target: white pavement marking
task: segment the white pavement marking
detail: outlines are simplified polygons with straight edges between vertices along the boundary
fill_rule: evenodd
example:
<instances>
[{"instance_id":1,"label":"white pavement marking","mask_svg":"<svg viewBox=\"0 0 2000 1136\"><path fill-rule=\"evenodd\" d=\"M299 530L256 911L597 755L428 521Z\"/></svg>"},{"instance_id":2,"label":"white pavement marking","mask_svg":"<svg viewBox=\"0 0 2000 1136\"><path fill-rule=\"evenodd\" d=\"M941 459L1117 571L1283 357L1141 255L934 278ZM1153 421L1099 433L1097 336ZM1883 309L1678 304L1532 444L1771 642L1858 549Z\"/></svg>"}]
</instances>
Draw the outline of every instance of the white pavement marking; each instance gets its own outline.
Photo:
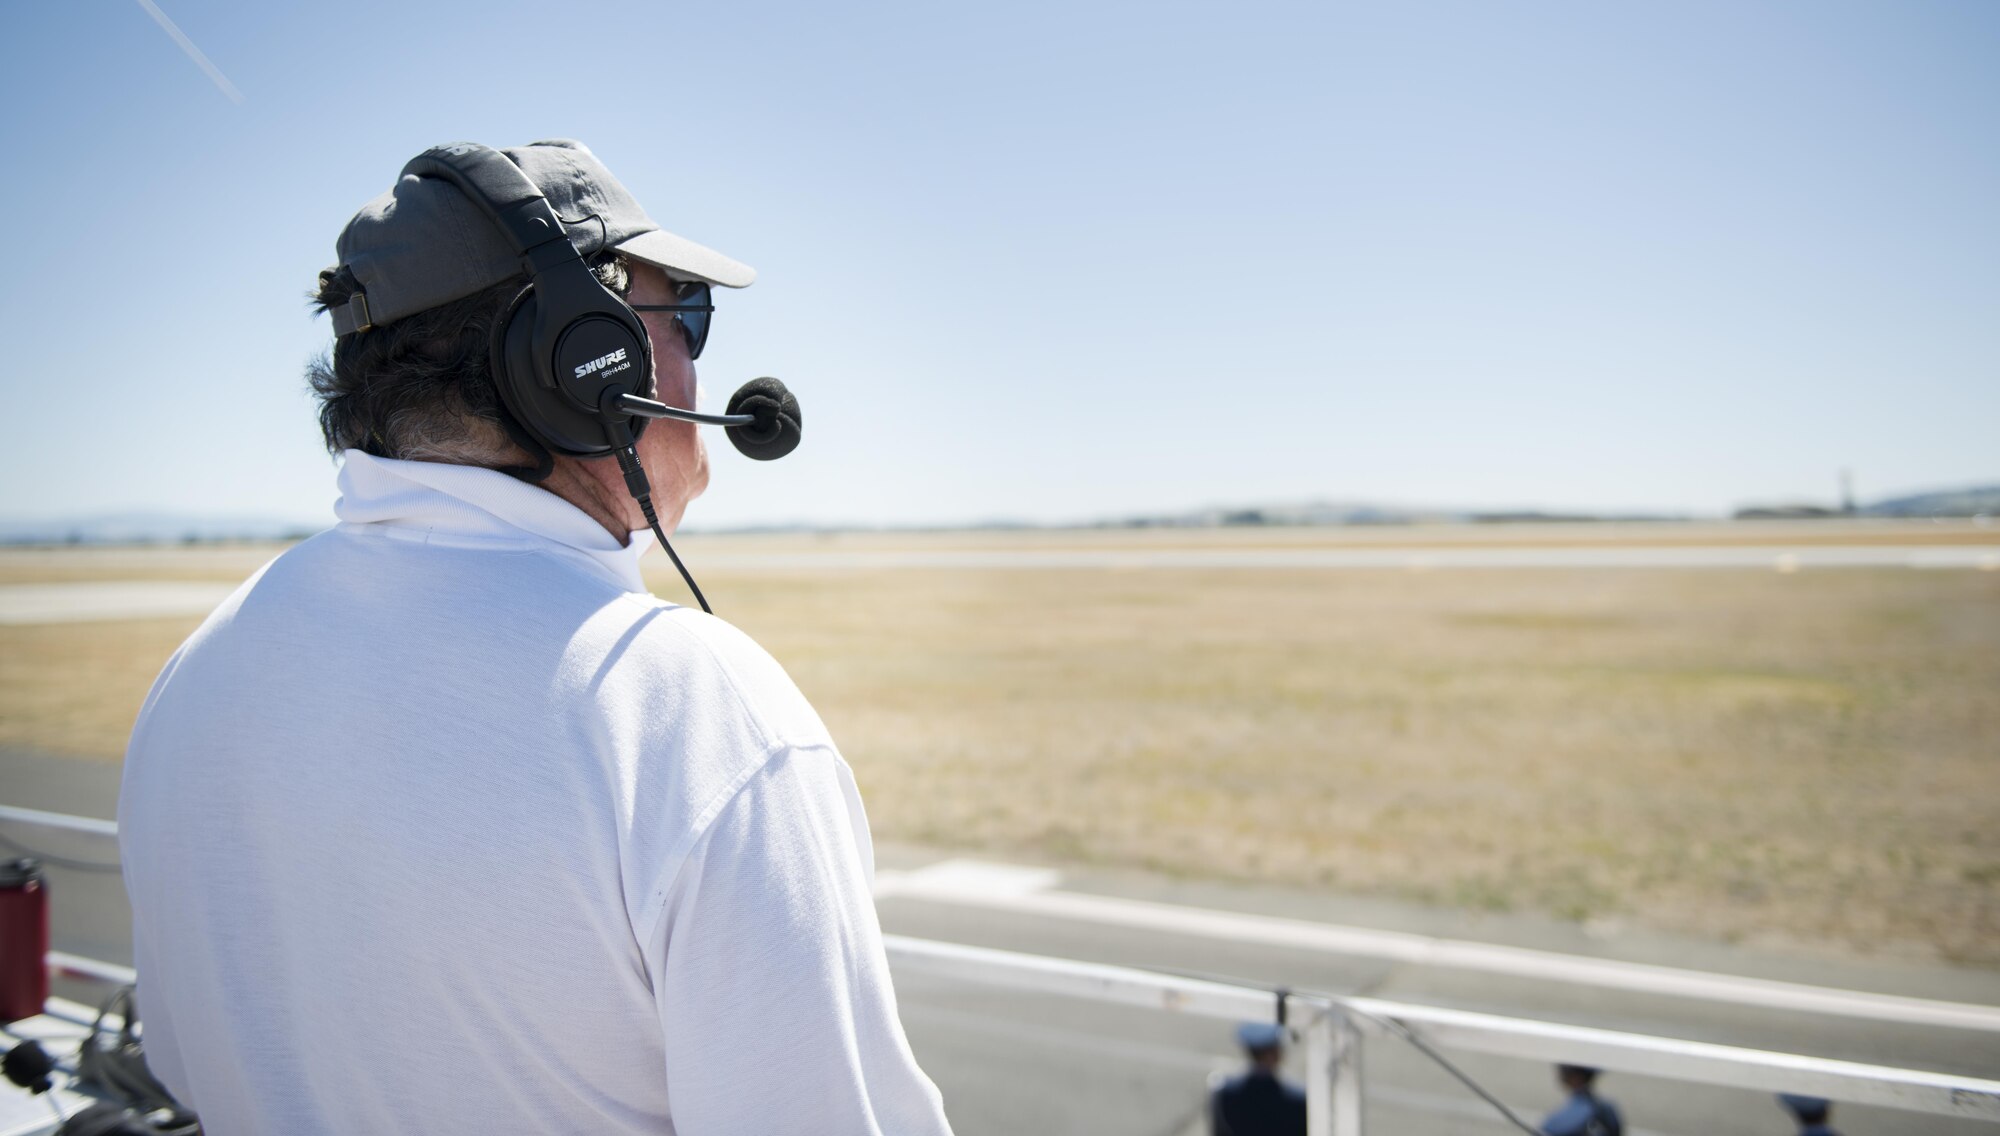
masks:
<instances>
[{"instance_id":1,"label":"white pavement marking","mask_svg":"<svg viewBox=\"0 0 2000 1136\"><path fill-rule=\"evenodd\" d=\"M1036 869L949 859L921 870L878 873L877 898L906 898L1224 941L1392 960L1420 966L1441 967L1677 997L1892 1022L2000 1032L2000 1007L1855 991L1398 932L1055 890L1056 874Z\"/></svg>"},{"instance_id":2,"label":"white pavement marking","mask_svg":"<svg viewBox=\"0 0 2000 1136\"><path fill-rule=\"evenodd\" d=\"M947 859L913 871L882 870L875 875L874 894L878 899L897 893L899 889L910 887L929 893L939 892L962 895L1015 896L1048 891L1061 882L1061 873L1055 870L968 859Z\"/></svg>"},{"instance_id":3,"label":"white pavement marking","mask_svg":"<svg viewBox=\"0 0 2000 1136\"><path fill-rule=\"evenodd\" d=\"M33 624L206 615L233 592L237 585L224 583L176 581L142 582L127 581L16 585L0 586L0 624Z\"/></svg>"},{"instance_id":4,"label":"white pavement marking","mask_svg":"<svg viewBox=\"0 0 2000 1136\"><path fill-rule=\"evenodd\" d=\"M920 569L1392 569L1402 570L1596 568L1717 569L1728 568L1791 572L1833 568L1997 569L2000 555L1993 544L1957 545L1549 547L1401 549L1391 548L1175 549L1086 549L827 551L788 553L715 553L702 558L708 569L726 571L792 571Z\"/></svg>"}]
</instances>

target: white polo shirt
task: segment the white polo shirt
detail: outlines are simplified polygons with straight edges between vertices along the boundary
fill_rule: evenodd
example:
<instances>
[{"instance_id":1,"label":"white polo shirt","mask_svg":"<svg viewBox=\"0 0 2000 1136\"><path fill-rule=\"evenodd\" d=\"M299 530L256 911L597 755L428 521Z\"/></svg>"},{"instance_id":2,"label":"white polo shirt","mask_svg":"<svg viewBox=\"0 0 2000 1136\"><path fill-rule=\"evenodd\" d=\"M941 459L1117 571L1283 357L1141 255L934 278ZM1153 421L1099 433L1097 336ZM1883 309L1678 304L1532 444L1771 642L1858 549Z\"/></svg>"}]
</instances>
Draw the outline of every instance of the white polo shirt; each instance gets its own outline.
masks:
<instances>
[{"instance_id":1,"label":"white polo shirt","mask_svg":"<svg viewBox=\"0 0 2000 1136\"><path fill-rule=\"evenodd\" d=\"M119 815L149 1061L214 1136L430 1133L948 1133L938 1092L916 1065L901 1029L870 891L873 862L865 816L850 771L812 708L770 656L725 622L648 596L637 568L646 533L624 548L586 514L552 494L488 469L380 459L350 450L341 473L340 524L276 558L227 600L168 662L141 711L127 752Z\"/></svg>"}]
</instances>

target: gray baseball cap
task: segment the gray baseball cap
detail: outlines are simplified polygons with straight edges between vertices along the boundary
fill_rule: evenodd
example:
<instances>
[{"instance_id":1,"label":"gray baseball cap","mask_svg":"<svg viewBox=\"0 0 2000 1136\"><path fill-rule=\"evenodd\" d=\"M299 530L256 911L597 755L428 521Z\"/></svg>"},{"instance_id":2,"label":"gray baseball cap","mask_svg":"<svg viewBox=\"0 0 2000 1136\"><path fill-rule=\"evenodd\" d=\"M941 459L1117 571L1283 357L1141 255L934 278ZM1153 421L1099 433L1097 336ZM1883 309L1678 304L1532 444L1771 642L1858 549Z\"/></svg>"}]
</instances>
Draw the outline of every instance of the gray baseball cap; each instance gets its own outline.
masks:
<instances>
[{"instance_id":1,"label":"gray baseball cap","mask_svg":"<svg viewBox=\"0 0 2000 1136\"><path fill-rule=\"evenodd\" d=\"M333 311L336 334L386 323L478 292L522 273L521 259L499 227L456 186L442 179L407 175L356 213L336 241L339 264L353 272L366 298ZM660 228L586 146L576 141L556 139L500 150L542 191L580 252L587 257L609 248L663 269L671 278L741 288L755 281L755 269Z\"/></svg>"}]
</instances>

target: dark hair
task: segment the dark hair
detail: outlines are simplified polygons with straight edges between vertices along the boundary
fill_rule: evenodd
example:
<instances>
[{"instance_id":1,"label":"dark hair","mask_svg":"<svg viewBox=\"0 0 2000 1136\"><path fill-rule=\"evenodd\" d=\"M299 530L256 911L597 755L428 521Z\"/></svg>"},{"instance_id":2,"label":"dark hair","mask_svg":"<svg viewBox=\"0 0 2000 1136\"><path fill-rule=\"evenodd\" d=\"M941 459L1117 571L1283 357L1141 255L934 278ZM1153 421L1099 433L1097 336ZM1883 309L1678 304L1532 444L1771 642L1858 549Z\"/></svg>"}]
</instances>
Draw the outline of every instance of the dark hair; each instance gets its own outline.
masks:
<instances>
[{"instance_id":1,"label":"dark hair","mask_svg":"<svg viewBox=\"0 0 2000 1136\"><path fill-rule=\"evenodd\" d=\"M305 378L319 402L319 419L325 446L334 455L351 448L384 457L486 466L518 473L537 468L546 475L548 454L522 433L504 407L492 377L492 333L528 280L518 276L473 294L337 340L331 350L308 360ZM344 304L361 287L351 272L344 266L322 271L310 302L315 315ZM593 271L605 285L622 294L629 288L629 272L621 254L602 253L592 259ZM534 466L509 465L529 456L535 449Z\"/></svg>"}]
</instances>

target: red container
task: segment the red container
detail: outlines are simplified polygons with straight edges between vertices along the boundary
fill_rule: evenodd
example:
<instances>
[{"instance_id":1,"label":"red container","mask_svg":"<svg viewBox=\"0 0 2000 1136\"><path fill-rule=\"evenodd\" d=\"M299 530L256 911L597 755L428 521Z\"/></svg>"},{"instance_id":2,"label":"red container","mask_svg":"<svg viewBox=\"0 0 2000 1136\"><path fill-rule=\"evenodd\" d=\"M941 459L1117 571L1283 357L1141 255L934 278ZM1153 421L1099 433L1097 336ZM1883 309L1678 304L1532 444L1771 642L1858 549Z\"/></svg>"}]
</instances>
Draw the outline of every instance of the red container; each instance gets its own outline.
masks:
<instances>
[{"instance_id":1,"label":"red container","mask_svg":"<svg viewBox=\"0 0 2000 1136\"><path fill-rule=\"evenodd\" d=\"M41 1014L50 991L46 957L49 947L47 888L37 860L24 858L0 863L0 1025Z\"/></svg>"}]
</instances>

